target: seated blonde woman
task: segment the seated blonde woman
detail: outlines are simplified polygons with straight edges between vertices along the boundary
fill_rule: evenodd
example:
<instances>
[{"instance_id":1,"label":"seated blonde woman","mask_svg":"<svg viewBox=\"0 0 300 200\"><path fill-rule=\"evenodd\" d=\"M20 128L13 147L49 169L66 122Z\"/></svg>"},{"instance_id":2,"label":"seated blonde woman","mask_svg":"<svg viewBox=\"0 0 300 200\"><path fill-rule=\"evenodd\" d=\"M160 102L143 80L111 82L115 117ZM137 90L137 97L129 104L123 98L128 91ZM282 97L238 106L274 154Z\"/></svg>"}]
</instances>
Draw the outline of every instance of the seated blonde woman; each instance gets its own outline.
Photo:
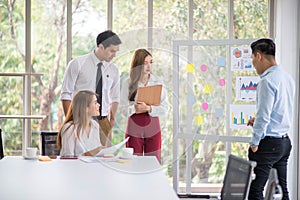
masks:
<instances>
[{"instance_id":1,"label":"seated blonde woman","mask_svg":"<svg viewBox=\"0 0 300 200\"><path fill-rule=\"evenodd\" d=\"M87 156L94 156L101 150L106 147L101 145L99 134L99 125L93 118L93 116L99 116L99 109L100 105L97 101L96 93L87 90L83 90L76 93L74 96L64 122L59 132L58 131L57 143L60 149L60 156L68 157Z\"/></svg>"}]
</instances>

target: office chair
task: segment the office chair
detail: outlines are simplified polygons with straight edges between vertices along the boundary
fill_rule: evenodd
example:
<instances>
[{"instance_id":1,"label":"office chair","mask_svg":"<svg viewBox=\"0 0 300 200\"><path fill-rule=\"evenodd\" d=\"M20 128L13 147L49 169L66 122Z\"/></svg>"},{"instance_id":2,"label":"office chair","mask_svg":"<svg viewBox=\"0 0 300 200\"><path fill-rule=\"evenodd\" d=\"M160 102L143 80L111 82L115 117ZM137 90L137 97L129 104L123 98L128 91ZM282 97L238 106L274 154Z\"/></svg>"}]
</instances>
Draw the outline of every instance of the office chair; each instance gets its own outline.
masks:
<instances>
[{"instance_id":1,"label":"office chair","mask_svg":"<svg viewBox=\"0 0 300 200\"><path fill-rule=\"evenodd\" d=\"M4 151L2 137L2 129L0 129L0 161L4 156Z\"/></svg>"},{"instance_id":2,"label":"office chair","mask_svg":"<svg viewBox=\"0 0 300 200\"><path fill-rule=\"evenodd\" d=\"M255 177L254 173L254 169L256 166L256 162L252 161L250 161L237 157L233 155L229 155L229 159L227 165L226 171L221 192L221 200L247 200L250 187L252 181Z\"/></svg>"},{"instance_id":3,"label":"office chair","mask_svg":"<svg viewBox=\"0 0 300 200\"><path fill-rule=\"evenodd\" d=\"M256 165L256 162L243 159L233 155L229 155L229 157L226 170L225 175L223 182L223 186L220 195L214 195L216 194L211 195L183 194L178 194L178 198L184 198L193 199L191 198L205 199L238 200L247 200L250 187L250 185L254 177L254 169Z\"/></svg>"},{"instance_id":4,"label":"office chair","mask_svg":"<svg viewBox=\"0 0 300 200\"><path fill-rule=\"evenodd\" d=\"M278 178L277 171L275 168L272 168L269 175L268 183L266 189L265 198L263 199L268 200L281 200L283 196L283 194L281 186L280 187Z\"/></svg>"},{"instance_id":5,"label":"office chair","mask_svg":"<svg viewBox=\"0 0 300 200\"><path fill-rule=\"evenodd\" d=\"M59 155L60 151L57 145L56 140L58 132L54 131L41 131L40 135L41 145L41 155L44 156L48 156L52 158L54 158Z\"/></svg>"}]
</instances>

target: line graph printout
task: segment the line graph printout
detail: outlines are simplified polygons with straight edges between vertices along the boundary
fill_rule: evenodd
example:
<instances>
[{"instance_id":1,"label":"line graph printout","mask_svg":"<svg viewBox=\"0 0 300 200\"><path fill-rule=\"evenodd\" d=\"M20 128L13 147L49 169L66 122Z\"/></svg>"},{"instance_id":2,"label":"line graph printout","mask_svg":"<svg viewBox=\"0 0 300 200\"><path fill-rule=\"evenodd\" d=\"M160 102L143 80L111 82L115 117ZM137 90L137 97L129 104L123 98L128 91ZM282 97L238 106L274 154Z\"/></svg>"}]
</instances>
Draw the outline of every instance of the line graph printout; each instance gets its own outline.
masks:
<instances>
[{"instance_id":1,"label":"line graph printout","mask_svg":"<svg viewBox=\"0 0 300 200\"><path fill-rule=\"evenodd\" d=\"M247 122L252 118L256 116L256 106L254 105L243 105L231 104L230 107L230 128L234 129L239 128L252 128L251 126L247 126Z\"/></svg>"},{"instance_id":2,"label":"line graph printout","mask_svg":"<svg viewBox=\"0 0 300 200\"><path fill-rule=\"evenodd\" d=\"M260 79L260 77L258 76L239 76L237 77L236 78L236 100L245 101L255 101L256 97L256 92L258 83Z\"/></svg>"}]
</instances>

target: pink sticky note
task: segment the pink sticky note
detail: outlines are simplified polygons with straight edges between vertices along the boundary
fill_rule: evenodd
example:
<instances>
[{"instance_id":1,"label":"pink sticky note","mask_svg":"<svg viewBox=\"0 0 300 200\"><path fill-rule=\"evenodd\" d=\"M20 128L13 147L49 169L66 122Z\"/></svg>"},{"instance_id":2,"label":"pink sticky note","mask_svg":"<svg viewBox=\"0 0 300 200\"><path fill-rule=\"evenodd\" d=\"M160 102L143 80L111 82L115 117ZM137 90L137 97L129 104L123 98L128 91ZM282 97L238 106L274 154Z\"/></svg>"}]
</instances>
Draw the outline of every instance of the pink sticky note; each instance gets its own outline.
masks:
<instances>
[{"instance_id":1,"label":"pink sticky note","mask_svg":"<svg viewBox=\"0 0 300 200\"><path fill-rule=\"evenodd\" d=\"M208 104L206 102L202 104L202 108L203 110L207 110L208 108Z\"/></svg>"},{"instance_id":2,"label":"pink sticky note","mask_svg":"<svg viewBox=\"0 0 300 200\"><path fill-rule=\"evenodd\" d=\"M207 65L203 64L200 66L201 71L205 72L207 69Z\"/></svg>"},{"instance_id":3,"label":"pink sticky note","mask_svg":"<svg viewBox=\"0 0 300 200\"><path fill-rule=\"evenodd\" d=\"M225 79L221 78L219 81L219 85L222 86L224 86L226 83Z\"/></svg>"}]
</instances>

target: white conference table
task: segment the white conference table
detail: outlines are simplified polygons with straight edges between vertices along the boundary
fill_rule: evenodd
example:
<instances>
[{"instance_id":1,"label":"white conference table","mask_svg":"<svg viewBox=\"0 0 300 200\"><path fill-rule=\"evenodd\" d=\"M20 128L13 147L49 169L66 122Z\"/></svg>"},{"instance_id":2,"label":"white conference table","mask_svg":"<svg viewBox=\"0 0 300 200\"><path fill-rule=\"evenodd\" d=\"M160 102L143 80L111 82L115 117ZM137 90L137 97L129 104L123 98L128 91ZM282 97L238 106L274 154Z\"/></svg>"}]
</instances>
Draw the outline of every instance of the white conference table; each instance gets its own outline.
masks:
<instances>
[{"instance_id":1,"label":"white conference table","mask_svg":"<svg viewBox=\"0 0 300 200\"><path fill-rule=\"evenodd\" d=\"M91 200L95 199L112 200L132 200L136 199L151 200L166 200L179 199L170 184L155 157L138 157L128 160L124 163L114 162L107 162L87 163L80 160L68 160L54 159L49 162L43 162L36 160L26 160L22 157L16 156L5 156L0 162L0 199L9 200L37 200L51 200L56 199L71 200L84 199Z\"/></svg>"}]
</instances>

